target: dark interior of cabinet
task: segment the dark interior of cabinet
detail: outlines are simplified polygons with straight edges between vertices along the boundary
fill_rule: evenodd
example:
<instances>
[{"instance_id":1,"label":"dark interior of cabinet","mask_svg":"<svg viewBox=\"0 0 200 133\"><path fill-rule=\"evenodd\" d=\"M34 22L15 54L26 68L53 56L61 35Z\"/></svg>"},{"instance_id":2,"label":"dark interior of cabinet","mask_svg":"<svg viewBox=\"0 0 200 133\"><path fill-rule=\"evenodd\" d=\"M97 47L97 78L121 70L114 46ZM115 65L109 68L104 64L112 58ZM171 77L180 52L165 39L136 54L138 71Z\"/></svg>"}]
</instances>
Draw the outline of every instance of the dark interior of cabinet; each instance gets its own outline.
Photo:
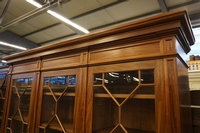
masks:
<instances>
[{"instance_id":1,"label":"dark interior of cabinet","mask_svg":"<svg viewBox=\"0 0 200 133\"><path fill-rule=\"evenodd\" d=\"M94 74L94 81L93 88L94 92L93 105L93 121L92 125L93 133L108 133L112 132L117 133L133 132L144 133L155 133L155 102L154 97L155 99L154 92L154 70L137 70L135 71L113 72L104 73L100 73Z\"/></svg>"},{"instance_id":2,"label":"dark interior of cabinet","mask_svg":"<svg viewBox=\"0 0 200 133\"><path fill-rule=\"evenodd\" d=\"M121 123L127 131L132 132L139 131L137 132L144 133L155 133L155 101L151 99L152 100L142 99L129 99L126 104L122 106L121 114L122 116ZM96 118L94 119L93 120L93 127L94 133L107 133L111 132L114 127L118 124L118 108L115 103L111 99L105 98L94 98L94 108L93 112L96 113L92 116ZM116 133L124 133L124 131L120 127L113 132Z\"/></svg>"},{"instance_id":3,"label":"dark interior of cabinet","mask_svg":"<svg viewBox=\"0 0 200 133\"><path fill-rule=\"evenodd\" d=\"M200 131L200 90L192 90L191 92L190 90L191 105L192 117L193 129L194 133L199 133Z\"/></svg>"},{"instance_id":4,"label":"dark interior of cabinet","mask_svg":"<svg viewBox=\"0 0 200 133\"><path fill-rule=\"evenodd\" d=\"M2 119L3 113L3 109L5 98L6 84L6 74L0 74L0 130L1 128Z\"/></svg>"},{"instance_id":5,"label":"dark interior of cabinet","mask_svg":"<svg viewBox=\"0 0 200 133\"><path fill-rule=\"evenodd\" d=\"M27 132L28 130L28 121L30 102L31 92L32 78L20 78L18 79L13 79L12 92L11 98L10 109L8 119L7 128L7 132L19 132L19 133L23 132Z\"/></svg>"},{"instance_id":6,"label":"dark interior of cabinet","mask_svg":"<svg viewBox=\"0 0 200 133\"><path fill-rule=\"evenodd\" d=\"M76 76L53 76L49 77L44 78L42 108L41 113L40 128L40 132L43 133L47 132L50 133L61 133L65 132L72 133L73 131L73 124L75 96L75 92Z\"/></svg>"}]
</instances>

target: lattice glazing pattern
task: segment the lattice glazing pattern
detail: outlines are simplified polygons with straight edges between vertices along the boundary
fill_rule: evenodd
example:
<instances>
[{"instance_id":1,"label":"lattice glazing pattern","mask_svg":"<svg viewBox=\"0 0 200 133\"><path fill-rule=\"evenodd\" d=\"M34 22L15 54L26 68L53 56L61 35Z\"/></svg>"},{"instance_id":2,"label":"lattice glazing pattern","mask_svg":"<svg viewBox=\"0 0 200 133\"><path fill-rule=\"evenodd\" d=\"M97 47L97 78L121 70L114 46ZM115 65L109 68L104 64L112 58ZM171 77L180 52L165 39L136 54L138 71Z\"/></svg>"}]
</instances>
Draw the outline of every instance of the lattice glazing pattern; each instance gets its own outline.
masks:
<instances>
[{"instance_id":1,"label":"lattice glazing pattern","mask_svg":"<svg viewBox=\"0 0 200 133\"><path fill-rule=\"evenodd\" d=\"M43 101L41 115L40 132L43 133L72 133L73 131L74 102L75 93L76 77L75 75L69 75L67 76L56 76L46 77L44 78L43 91Z\"/></svg>"},{"instance_id":2,"label":"lattice glazing pattern","mask_svg":"<svg viewBox=\"0 0 200 133\"><path fill-rule=\"evenodd\" d=\"M100 73L94 74L94 78L93 89L94 93L93 110L93 132L95 133L103 129L111 129L105 132L108 133L124 133L133 132L130 129L132 128L137 129L142 126L132 124L134 120L138 123L143 123L147 128L146 130L154 131L156 129L150 126L148 127L144 122L140 122L140 118L134 114L138 110L142 111L146 111L145 105L139 105L139 100L146 104L152 104L153 108L148 109L155 112L154 97L155 99L154 90L154 70L138 70L136 71L116 72ZM155 124L155 118L149 118L152 116L147 116L148 112L142 117L147 117L147 119L152 119L146 121L153 121ZM150 99L150 102L146 100L143 99ZM129 119L129 123L128 124L127 119ZM153 122L148 122L151 123Z\"/></svg>"},{"instance_id":3,"label":"lattice glazing pattern","mask_svg":"<svg viewBox=\"0 0 200 133\"><path fill-rule=\"evenodd\" d=\"M11 100L9 116L8 120L7 131L9 133L9 132L14 133L27 133L28 131L28 118L30 102L30 97L32 85L32 78L20 78L18 79L14 79L13 81L12 92L12 96Z\"/></svg>"},{"instance_id":4,"label":"lattice glazing pattern","mask_svg":"<svg viewBox=\"0 0 200 133\"><path fill-rule=\"evenodd\" d=\"M0 127L1 129L1 125L3 113L3 109L5 97L6 83L6 78L7 74L0 74Z\"/></svg>"}]
</instances>

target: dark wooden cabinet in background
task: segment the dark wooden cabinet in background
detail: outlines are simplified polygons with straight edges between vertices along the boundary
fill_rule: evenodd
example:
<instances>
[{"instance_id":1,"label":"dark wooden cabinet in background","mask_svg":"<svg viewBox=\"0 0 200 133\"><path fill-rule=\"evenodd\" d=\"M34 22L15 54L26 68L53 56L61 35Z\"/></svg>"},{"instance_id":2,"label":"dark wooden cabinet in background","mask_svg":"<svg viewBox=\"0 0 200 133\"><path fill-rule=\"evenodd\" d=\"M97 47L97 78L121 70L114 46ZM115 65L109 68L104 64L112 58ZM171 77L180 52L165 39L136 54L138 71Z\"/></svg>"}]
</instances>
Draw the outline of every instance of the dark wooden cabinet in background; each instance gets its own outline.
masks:
<instances>
[{"instance_id":1,"label":"dark wooden cabinet in background","mask_svg":"<svg viewBox=\"0 0 200 133\"><path fill-rule=\"evenodd\" d=\"M8 66L1 66L0 69L0 133L1 133L2 124L3 120L2 122L4 112L3 107L4 107L5 97L6 88L7 78L8 70Z\"/></svg>"},{"instance_id":2,"label":"dark wooden cabinet in background","mask_svg":"<svg viewBox=\"0 0 200 133\"><path fill-rule=\"evenodd\" d=\"M190 46L194 43L194 38L189 20L185 10L179 10L117 26L94 33L67 40L67 41L30 50L13 55L8 56L4 58L10 67L9 76L9 86L6 93L6 102L9 105L4 108L5 111L2 132L5 133L75 133L192 133L192 127L189 90L188 80L187 65L184 60L186 55L190 50Z\"/></svg>"}]
</instances>

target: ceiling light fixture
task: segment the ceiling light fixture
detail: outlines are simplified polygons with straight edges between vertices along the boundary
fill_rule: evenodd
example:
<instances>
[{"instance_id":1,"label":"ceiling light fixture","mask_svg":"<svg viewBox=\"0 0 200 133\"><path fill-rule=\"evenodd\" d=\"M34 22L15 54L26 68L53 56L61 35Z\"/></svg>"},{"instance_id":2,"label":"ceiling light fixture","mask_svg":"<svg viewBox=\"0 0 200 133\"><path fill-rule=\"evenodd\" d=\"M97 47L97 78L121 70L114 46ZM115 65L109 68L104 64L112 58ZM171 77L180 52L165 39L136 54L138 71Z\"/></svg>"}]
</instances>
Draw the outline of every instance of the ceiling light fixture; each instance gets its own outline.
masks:
<instances>
[{"instance_id":1,"label":"ceiling light fixture","mask_svg":"<svg viewBox=\"0 0 200 133\"><path fill-rule=\"evenodd\" d=\"M26 48L19 46L18 46L11 44L3 42L0 41L0 44L3 45L15 48L23 50L28 50Z\"/></svg>"},{"instance_id":2,"label":"ceiling light fixture","mask_svg":"<svg viewBox=\"0 0 200 133\"><path fill-rule=\"evenodd\" d=\"M35 6L39 8L41 8L43 6L37 2L33 0L26 0L26 1Z\"/></svg>"},{"instance_id":3,"label":"ceiling light fixture","mask_svg":"<svg viewBox=\"0 0 200 133\"><path fill-rule=\"evenodd\" d=\"M47 13L48 13L60 20L66 23L79 30L82 31L82 32L87 34L88 32L89 34L89 31L82 27L74 23L68 19L61 15L51 10L48 10ZM33 0L26 0L26 1L35 6L39 8L40 8L43 6L37 2Z\"/></svg>"},{"instance_id":4,"label":"ceiling light fixture","mask_svg":"<svg viewBox=\"0 0 200 133\"><path fill-rule=\"evenodd\" d=\"M5 60L1 60L1 62L6 63L6 61Z\"/></svg>"},{"instance_id":5,"label":"ceiling light fixture","mask_svg":"<svg viewBox=\"0 0 200 133\"><path fill-rule=\"evenodd\" d=\"M74 23L68 19L59 14L53 11L49 10L46 12L48 13L55 17L68 24L83 32L87 34L88 32L89 34L89 31L78 25Z\"/></svg>"}]
</instances>

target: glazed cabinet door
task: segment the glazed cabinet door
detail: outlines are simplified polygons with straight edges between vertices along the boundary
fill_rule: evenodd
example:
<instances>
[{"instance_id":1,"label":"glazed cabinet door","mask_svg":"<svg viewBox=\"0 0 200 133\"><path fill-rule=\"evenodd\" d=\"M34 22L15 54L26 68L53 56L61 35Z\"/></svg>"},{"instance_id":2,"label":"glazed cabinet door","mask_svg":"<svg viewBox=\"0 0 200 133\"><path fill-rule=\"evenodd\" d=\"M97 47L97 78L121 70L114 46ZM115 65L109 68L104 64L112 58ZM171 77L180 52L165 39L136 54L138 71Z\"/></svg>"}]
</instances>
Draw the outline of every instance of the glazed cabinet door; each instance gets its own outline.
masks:
<instances>
[{"instance_id":1,"label":"glazed cabinet door","mask_svg":"<svg viewBox=\"0 0 200 133\"><path fill-rule=\"evenodd\" d=\"M4 104L5 100L5 96L6 86L7 73L0 73L0 133L1 133L2 125L3 111Z\"/></svg>"},{"instance_id":2,"label":"glazed cabinet door","mask_svg":"<svg viewBox=\"0 0 200 133\"><path fill-rule=\"evenodd\" d=\"M107 65L99 66L94 66L89 68L89 74L87 102L87 114L86 133L156 133L157 128L156 123L157 123L156 116L156 103L155 99L157 76L158 70L155 66L157 62L153 60L149 61L145 61L126 63Z\"/></svg>"},{"instance_id":3,"label":"glazed cabinet door","mask_svg":"<svg viewBox=\"0 0 200 133\"><path fill-rule=\"evenodd\" d=\"M74 132L75 122L75 104L78 85L78 73L77 75L78 69L68 69L70 70L51 71L47 72L43 72L41 78L41 82L39 90L39 96L38 111L37 128L38 126L37 132L42 133L72 133Z\"/></svg>"},{"instance_id":4,"label":"glazed cabinet door","mask_svg":"<svg viewBox=\"0 0 200 133\"><path fill-rule=\"evenodd\" d=\"M34 99L32 98L35 98L35 90L37 82L36 80L37 74L35 73L28 73L26 74L12 75L10 88L9 93L9 100L8 98L9 103L7 115L7 119L5 132L8 133L27 133L32 132L29 130L33 127L34 121L33 113L34 107Z\"/></svg>"}]
</instances>

